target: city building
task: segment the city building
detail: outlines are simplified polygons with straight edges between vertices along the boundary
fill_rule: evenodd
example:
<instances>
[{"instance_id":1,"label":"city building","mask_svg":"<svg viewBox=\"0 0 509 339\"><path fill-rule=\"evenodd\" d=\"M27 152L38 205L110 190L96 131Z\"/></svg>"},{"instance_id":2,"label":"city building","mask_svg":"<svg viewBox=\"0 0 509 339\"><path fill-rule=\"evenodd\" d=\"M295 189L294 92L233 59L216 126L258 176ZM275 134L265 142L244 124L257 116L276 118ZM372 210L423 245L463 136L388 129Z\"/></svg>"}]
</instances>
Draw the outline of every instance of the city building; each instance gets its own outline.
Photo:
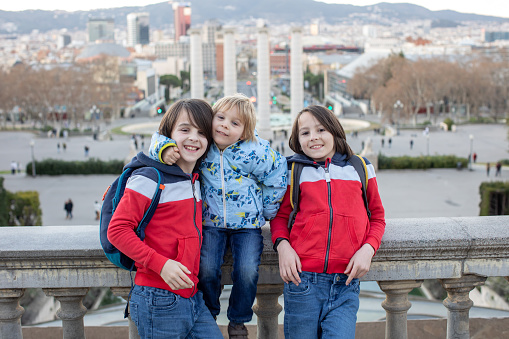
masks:
<instances>
[{"instance_id":1,"label":"city building","mask_svg":"<svg viewBox=\"0 0 509 339\"><path fill-rule=\"evenodd\" d=\"M149 13L145 12L141 13L131 13L127 15L127 46L133 47L137 45L146 45L150 43L149 34Z\"/></svg>"},{"instance_id":2,"label":"city building","mask_svg":"<svg viewBox=\"0 0 509 339\"><path fill-rule=\"evenodd\" d=\"M97 41L103 41L114 42L114 19L111 18L107 19L94 19L90 18L87 23L88 40L91 44Z\"/></svg>"},{"instance_id":3,"label":"city building","mask_svg":"<svg viewBox=\"0 0 509 339\"><path fill-rule=\"evenodd\" d=\"M191 25L191 3L187 2L173 2L172 6L174 13L175 38L176 43L181 38L179 37L187 35L187 32Z\"/></svg>"}]
</instances>

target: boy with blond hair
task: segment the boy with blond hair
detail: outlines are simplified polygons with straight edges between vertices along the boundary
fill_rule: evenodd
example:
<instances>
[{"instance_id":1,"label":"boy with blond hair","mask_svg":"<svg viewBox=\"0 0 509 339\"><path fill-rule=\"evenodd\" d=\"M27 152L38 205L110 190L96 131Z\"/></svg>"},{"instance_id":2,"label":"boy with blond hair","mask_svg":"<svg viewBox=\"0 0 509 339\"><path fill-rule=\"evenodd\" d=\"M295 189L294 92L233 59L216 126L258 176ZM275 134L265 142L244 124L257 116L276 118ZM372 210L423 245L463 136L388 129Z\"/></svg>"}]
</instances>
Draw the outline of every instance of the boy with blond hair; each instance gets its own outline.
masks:
<instances>
[{"instance_id":1,"label":"boy with blond hair","mask_svg":"<svg viewBox=\"0 0 509 339\"><path fill-rule=\"evenodd\" d=\"M203 205L203 237L198 288L203 292L205 303L215 318L220 312L219 298L221 293L221 267L226 249L230 247L233 258L232 287L227 314L230 323L228 327L229 338L247 338L247 330L244 324L252 319L253 312L251 308L255 298L258 278L258 268L263 247L263 239L261 229L265 222L275 217L287 185L286 159L280 154L272 149L267 141L260 138L255 132L256 118L255 108L249 99L243 93L221 98L213 107L212 133L214 141L205 159L200 165ZM173 140L156 133L152 137L149 156L170 165L179 159L180 154Z\"/></svg>"}]
</instances>

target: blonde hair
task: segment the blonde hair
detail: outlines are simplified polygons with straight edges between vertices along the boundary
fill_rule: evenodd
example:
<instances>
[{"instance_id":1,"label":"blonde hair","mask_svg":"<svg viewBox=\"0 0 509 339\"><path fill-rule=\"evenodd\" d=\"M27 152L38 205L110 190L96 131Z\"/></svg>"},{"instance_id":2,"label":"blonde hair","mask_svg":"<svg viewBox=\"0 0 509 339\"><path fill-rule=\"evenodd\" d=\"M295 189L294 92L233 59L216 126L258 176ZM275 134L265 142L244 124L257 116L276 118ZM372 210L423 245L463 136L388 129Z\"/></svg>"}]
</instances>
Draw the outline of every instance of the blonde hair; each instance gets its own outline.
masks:
<instances>
[{"instance_id":1,"label":"blonde hair","mask_svg":"<svg viewBox=\"0 0 509 339\"><path fill-rule=\"evenodd\" d=\"M236 94L224 97L219 100L214 104L213 109L213 115L220 111L224 112L229 110L235 107L236 108L241 120L244 125L244 130L241 136L242 140L252 141L256 141L255 134L256 118L256 114L254 106L250 100L247 96L241 93L236 93Z\"/></svg>"}]
</instances>

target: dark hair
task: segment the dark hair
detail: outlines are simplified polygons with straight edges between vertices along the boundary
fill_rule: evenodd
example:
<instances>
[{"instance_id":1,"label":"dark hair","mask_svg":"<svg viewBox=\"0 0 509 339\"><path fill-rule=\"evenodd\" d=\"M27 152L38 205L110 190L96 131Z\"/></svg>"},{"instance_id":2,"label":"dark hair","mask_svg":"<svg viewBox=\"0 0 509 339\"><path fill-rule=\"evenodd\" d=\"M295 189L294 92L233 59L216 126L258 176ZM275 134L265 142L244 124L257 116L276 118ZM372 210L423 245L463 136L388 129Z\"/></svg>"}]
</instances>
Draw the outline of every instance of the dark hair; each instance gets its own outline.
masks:
<instances>
[{"instance_id":1,"label":"dark hair","mask_svg":"<svg viewBox=\"0 0 509 339\"><path fill-rule=\"evenodd\" d=\"M291 134L289 140L289 147L296 153L305 155L300 144L298 136L299 129L298 122L299 118L303 113L308 112L312 114L320 123L325 129L333 135L334 140L335 152L348 155L348 157L352 156L354 153L351 149L346 140L346 135L337 117L328 109L322 106L312 105L305 108L300 112L298 114L294 121Z\"/></svg>"},{"instance_id":2,"label":"dark hair","mask_svg":"<svg viewBox=\"0 0 509 339\"><path fill-rule=\"evenodd\" d=\"M206 101L199 99L181 99L170 106L160 122L159 133L167 137L171 137L171 134L180 115L184 110L187 112L190 118L190 123L203 132L208 142L206 151L202 157L197 162L197 167L206 155L213 141L212 136L212 122L213 112L211 106Z\"/></svg>"}]
</instances>

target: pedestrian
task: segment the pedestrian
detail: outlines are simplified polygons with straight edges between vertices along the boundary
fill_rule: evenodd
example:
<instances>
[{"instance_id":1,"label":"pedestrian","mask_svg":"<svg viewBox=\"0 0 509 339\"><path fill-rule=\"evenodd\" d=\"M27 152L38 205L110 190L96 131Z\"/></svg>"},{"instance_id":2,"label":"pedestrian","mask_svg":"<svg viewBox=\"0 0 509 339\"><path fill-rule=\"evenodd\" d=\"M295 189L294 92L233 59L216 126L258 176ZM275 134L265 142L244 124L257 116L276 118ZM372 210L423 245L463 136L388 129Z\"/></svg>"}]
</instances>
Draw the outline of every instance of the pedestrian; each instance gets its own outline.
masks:
<instances>
[{"instance_id":1,"label":"pedestrian","mask_svg":"<svg viewBox=\"0 0 509 339\"><path fill-rule=\"evenodd\" d=\"M383 137L381 140L381 147L383 148L385 143L385 139Z\"/></svg>"},{"instance_id":2,"label":"pedestrian","mask_svg":"<svg viewBox=\"0 0 509 339\"><path fill-rule=\"evenodd\" d=\"M142 133L140 137L141 141L141 149L144 150L144 136Z\"/></svg>"},{"instance_id":3,"label":"pedestrian","mask_svg":"<svg viewBox=\"0 0 509 339\"><path fill-rule=\"evenodd\" d=\"M290 232L288 225L292 209L290 193L294 190L289 186L276 217L271 221L270 226L274 248L278 253L280 274L284 283L284 327L285 337L312 338L354 338L359 300L359 279L369 271L373 255L380 245L385 228L384 210L379 194L373 165L364 157L367 168L366 196L369 203L370 217L365 206L360 179L352 180L357 172L347 159L355 155L346 141L345 133L339 121L330 110L320 106L309 106L298 114L294 122L290 140L290 147L296 154L288 158L288 169L292 168L294 162L304 164L299 183L300 187L299 209Z\"/></svg>"},{"instance_id":4,"label":"pedestrian","mask_svg":"<svg viewBox=\"0 0 509 339\"><path fill-rule=\"evenodd\" d=\"M178 101L171 106L162 118L159 128L160 135L173 138L180 156L172 166L162 164L148 157L142 151L136 155L126 168L136 168L112 217L108 230L108 239L117 248L135 261L136 269L135 284L129 302L131 316L142 339L151 338L207 338L222 339L223 337L214 319L204 303L202 291L197 289L200 260L200 249L203 238L202 227L202 200L200 185L197 181L198 173L196 169L212 143L212 110L209 104L200 99L186 99ZM157 183L157 175L154 182L154 171L151 167L156 167L164 174L162 178L164 187L154 215L145 231L144 242L136 234L136 229L150 201L146 194L147 187L155 187Z\"/></svg>"},{"instance_id":5,"label":"pedestrian","mask_svg":"<svg viewBox=\"0 0 509 339\"><path fill-rule=\"evenodd\" d=\"M361 150L364 150L365 145L365 141L362 141L361 144Z\"/></svg>"},{"instance_id":6,"label":"pedestrian","mask_svg":"<svg viewBox=\"0 0 509 339\"><path fill-rule=\"evenodd\" d=\"M284 154L285 152L284 141L281 141L281 153Z\"/></svg>"},{"instance_id":7,"label":"pedestrian","mask_svg":"<svg viewBox=\"0 0 509 339\"><path fill-rule=\"evenodd\" d=\"M410 148L412 151L413 147L414 142L412 138L410 141Z\"/></svg>"},{"instance_id":8,"label":"pedestrian","mask_svg":"<svg viewBox=\"0 0 509 339\"><path fill-rule=\"evenodd\" d=\"M501 171L502 165L500 161L499 160L496 164L496 172L495 176L501 176Z\"/></svg>"},{"instance_id":9,"label":"pedestrian","mask_svg":"<svg viewBox=\"0 0 509 339\"><path fill-rule=\"evenodd\" d=\"M388 140L388 144L389 148L391 148L392 140L392 138L389 138Z\"/></svg>"},{"instance_id":10,"label":"pedestrian","mask_svg":"<svg viewBox=\"0 0 509 339\"><path fill-rule=\"evenodd\" d=\"M73 218L72 213L73 207L73 203L71 199L70 198L65 202L64 207L65 212L66 210L66 219L71 219Z\"/></svg>"},{"instance_id":11,"label":"pedestrian","mask_svg":"<svg viewBox=\"0 0 509 339\"><path fill-rule=\"evenodd\" d=\"M489 177L490 168L490 164L488 161L486 164L486 168L487 176Z\"/></svg>"},{"instance_id":12,"label":"pedestrian","mask_svg":"<svg viewBox=\"0 0 509 339\"><path fill-rule=\"evenodd\" d=\"M244 323L250 321L253 315L252 306L257 292L258 268L263 248L263 238L261 234L261 227L275 216L287 186L287 172L286 159L280 154L270 148L268 141L260 139L255 133L256 117L256 110L249 98L242 94L236 94L222 98L215 103L213 110L212 132L214 142L200 168L200 176L204 201L203 222L203 237L198 288L203 292L205 302L212 315L216 317L220 313L221 277L221 267L226 249L231 248L233 263L233 270L231 275L233 283L228 305L227 316L229 321L228 332L230 338L247 338L248 332ZM175 147L169 147L173 141L155 133L149 148L151 159L162 159L167 164L172 162L178 152Z\"/></svg>"},{"instance_id":13,"label":"pedestrian","mask_svg":"<svg viewBox=\"0 0 509 339\"><path fill-rule=\"evenodd\" d=\"M99 220L100 219L101 207L101 203L100 203L96 200L94 203L95 219L95 220Z\"/></svg>"},{"instance_id":14,"label":"pedestrian","mask_svg":"<svg viewBox=\"0 0 509 339\"><path fill-rule=\"evenodd\" d=\"M57 152L59 155L60 151L60 146L61 148L60 143L57 143Z\"/></svg>"},{"instance_id":15,"label":"pedestrian","mask_svg":"<svg viewBox=\"0 0 509 339\"><path fill-rule=\"evenodd\" d=\"M89 148L86 144L84 147L84 153L85 157L88 157L89 153Z\"/></svg>"},{"instance_id":16,"label":"pedestrian","mask_svg":"<svg viewBox=\"0 0 509 339\"><path fill-rule=\"evenodd\" d=\"M17 163L13 160L13 162L12 160L10 165L11 169L11 174L14 175L16 174L18 167Z\"/></svg>"},{"instance_id":17,"label":"pedestrian","mask_svg":"<svg viewBox=\"0 0 509 339\"><path fill-rule=\"evenodd\" d=\"M473 162L476 163L477 158L477 154L475 151L473 154Z\"/></svg>"},{"instance_id":18,"label":"pedestrian","mask_svg":"<svg viewBox=\"0 0 509 339\"><path fill-rule=\"evenodd\" d=\"M65 141L62 145L64 153L65 153L66 150L66 146L67 148Z\"/></svg>"}]
</instances>

